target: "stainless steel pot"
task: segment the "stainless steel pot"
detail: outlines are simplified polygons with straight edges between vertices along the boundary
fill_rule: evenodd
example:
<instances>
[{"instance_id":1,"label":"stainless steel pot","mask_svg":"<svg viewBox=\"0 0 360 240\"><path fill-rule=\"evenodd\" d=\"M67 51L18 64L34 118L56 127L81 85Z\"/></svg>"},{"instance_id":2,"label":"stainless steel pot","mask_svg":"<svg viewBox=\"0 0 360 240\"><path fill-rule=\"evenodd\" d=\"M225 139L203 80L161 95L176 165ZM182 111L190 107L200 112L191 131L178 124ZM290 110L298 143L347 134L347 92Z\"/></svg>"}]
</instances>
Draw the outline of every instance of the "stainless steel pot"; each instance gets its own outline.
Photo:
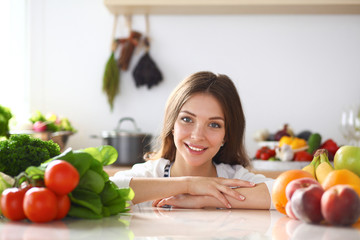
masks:
<instances>
[{"instance_id":1,"label":"stainless steel pot","mask_svg":"<svg viewBox=\"0 0 360 240\"><path fill-rule=\"evenodd\" d=\"M111 131L103 131L102 133L103 145L110 145L116 148L119 155L117 161L113 164L118 165L124 165L128 166L137 163L144 162L143 156L146 152L150 151L150 144L152 137L150 134L141 133L140 129L137 126L134 119L129 117L125 117L120 119L117 126L115 130ZM121 128L121 125L126 121L130 121L135 128L132 130L126 130Z\"/></svg>"}]
</instances>

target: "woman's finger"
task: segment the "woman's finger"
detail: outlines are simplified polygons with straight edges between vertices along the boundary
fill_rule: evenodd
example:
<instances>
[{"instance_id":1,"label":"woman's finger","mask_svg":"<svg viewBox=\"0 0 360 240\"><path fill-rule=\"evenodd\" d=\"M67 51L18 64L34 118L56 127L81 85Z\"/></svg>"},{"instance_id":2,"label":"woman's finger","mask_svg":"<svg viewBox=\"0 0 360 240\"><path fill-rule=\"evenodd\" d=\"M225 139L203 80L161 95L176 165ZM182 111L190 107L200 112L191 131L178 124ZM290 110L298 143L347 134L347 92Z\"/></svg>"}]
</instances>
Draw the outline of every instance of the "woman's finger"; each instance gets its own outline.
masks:
<instances>
[{"instance_id":1,"label":"woman's finger","mask_svg":"<svg viewBox=\"0 0 360 240\"><path fill-rule=\"evenodd\" d=\"M210 195L214 197L220 201L226 208L232 208L231 205L220 189L216 188L214 190L210 192ZM219 185L220 187L220 188L225 186Z\"/></svg>"},{"instance_id":2,"label":"woman's finger","mask_svg":"<svg viewBox=\"0 0 360 240\"><path fill-rule=\"evenodd\" d=\"M158 200L154 200L152 203L152 207L156 207L158 204L162 199L156 199Z\"/></svg>"},{"instance_id":3,"label":"woman's finger","mask_svg":"<svg viewBox=\"0 0 360 240\"><path fill-rule=\"evenodd\" d=\"M218 190L222 192L222 193L234 198L242 201L245 200L245 196L244 196L237 191L236 191L230 187L224 186L225 185L220 185L218 189Z\"/></svg>"}]
</instances>

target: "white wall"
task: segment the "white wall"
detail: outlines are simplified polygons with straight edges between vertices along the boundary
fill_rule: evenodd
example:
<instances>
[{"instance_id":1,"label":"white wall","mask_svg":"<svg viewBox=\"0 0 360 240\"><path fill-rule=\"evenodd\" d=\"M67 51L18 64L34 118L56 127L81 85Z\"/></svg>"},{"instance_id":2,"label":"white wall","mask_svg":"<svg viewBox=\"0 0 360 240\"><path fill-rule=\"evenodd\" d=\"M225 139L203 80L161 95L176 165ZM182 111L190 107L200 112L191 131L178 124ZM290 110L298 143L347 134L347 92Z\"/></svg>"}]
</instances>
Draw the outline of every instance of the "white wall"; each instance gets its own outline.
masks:
<instances>
[{"instance_id":1,"label":"white wall","mask_svg":"<svg viewBox=\"0 0 360 240\"><path fill-rule=\"evenodd\" d=\"M247 121L246 142L250 155L254 154L257 146L251 137L257 129L267 128L274 132L286 122L297 132L307 129L321 133L324 138L332 138L341 144L345 143L338 128L342 108L347 105L360 102L360 15L244 15L200 16L176 16L164 15L150 16L151 52L153 58L163 72L164 80L160 85L149 90L144 87L136 89L131 72L142 53L136 54L131 63L131 71L121 73L121 93L115 100L115 110L111 112L101 88L105 64L110 54L110 47L113 17L104 6L102 0L63 0L38 0L30 1L31 19L31 110L51 111L67 116L78 130L77 134L71 137L68 145L76 149L100 145L102 141L89 138L93 134L100 134L102 130L112 130L120 118L126 116L134 117L142 131L157 135L161 127L164 105L170 91L187 75L200 70L208 70L229 75L237 85L245 111ZM134 16L133 21L134 30L144 31L145 25L143 16ZM126 36L127 31L124 19L120 17L118 26L117 37Z\"/></svg>"}]
</instances>

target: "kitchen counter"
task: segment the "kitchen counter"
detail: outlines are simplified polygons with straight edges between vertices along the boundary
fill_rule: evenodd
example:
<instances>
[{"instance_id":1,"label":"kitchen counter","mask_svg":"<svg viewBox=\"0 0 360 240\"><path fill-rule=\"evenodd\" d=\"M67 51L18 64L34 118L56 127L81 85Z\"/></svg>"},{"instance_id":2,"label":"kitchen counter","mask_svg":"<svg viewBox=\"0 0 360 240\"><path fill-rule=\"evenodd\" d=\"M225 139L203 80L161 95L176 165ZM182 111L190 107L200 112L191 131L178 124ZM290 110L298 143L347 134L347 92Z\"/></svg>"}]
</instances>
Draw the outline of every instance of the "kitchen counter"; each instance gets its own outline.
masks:
<instances>
[{"instance_id":1,"label":"kitchen counter","mask_svg":"<svg viewBox=\"0 0 360 240\"><path fill-rule=\"evenodd\" d=\"M279 240L292 239L322 239L326 240L337 239L360 239L360 222L352 227L334 227L322 225L313 225L290 219L276 211L260 210L196 209L176 209L154 208L146 206L133 206L130 212L98 220L89 220L65 218L61 221L39 224L31 223L27 221L11 222L5 219L0 219L0 239L49 239L53 240L62 239L84 239L88 240L95 239L189 239L275 239Z\"/></svg>"}]
</instances>

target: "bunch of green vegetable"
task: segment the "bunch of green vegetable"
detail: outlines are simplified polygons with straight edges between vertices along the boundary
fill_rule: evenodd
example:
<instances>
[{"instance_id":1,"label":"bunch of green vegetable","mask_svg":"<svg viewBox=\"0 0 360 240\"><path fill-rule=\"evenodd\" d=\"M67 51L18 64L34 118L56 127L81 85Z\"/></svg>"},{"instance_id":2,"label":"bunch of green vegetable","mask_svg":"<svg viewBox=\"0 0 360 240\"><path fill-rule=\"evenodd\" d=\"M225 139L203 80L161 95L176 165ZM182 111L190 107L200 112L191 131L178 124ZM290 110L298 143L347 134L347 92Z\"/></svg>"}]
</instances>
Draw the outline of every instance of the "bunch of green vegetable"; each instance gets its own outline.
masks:
<instances>
[{"instance_id":1,"label":"bunch of green vegetable","mask_svg":"<svg viewBox=\"0 0 360 240\"><path fill-rule=\"evenodd\" d=\"M0 137L4 137L8 138L9 136L9 121L12 117L13 116L10 109L6 107L0 105Z\"/></svg>"},{"instance_id":2,"label":"bunch of green vegetable","mask_svg":"<svg viewBox=\"0 0 360 240\"><path fill-rule=\"evenodd\" d=\"M45 161L60 154L60 149L59 145L55 143L51 140L47 141L42 141L41 139L35 138L25 134L21 134L17 135L11 135L9 139L0 142L0 171L8 175L12 176L16 176L22 172L30 166L38 166Z\"/></svg>"},{"instance_id":3,"label":"bunch of green vegetable","mask_svg":"<svg viewBox=\"0 0 360 240\"><path fill-rule=\"evenodd\" d=\"M128 211L128 201L132 200L134 194L131 188L119 189L114 183L110 181L107 173L103 170L103 166L111 164L116 161L118 154L115 148L111 146L102 146L97 148L88 148L74 151L70 149L59 155L49 160L37 167L30 167L25 170L26 174L32 179L43 178L47 164L53 160L64 160L72 164L77 170L80 176L80 181L76 188L69 194L71 202L71 207L68 216L80 218L93 219L97 219Z\"/></svg>"}]
</instances>

